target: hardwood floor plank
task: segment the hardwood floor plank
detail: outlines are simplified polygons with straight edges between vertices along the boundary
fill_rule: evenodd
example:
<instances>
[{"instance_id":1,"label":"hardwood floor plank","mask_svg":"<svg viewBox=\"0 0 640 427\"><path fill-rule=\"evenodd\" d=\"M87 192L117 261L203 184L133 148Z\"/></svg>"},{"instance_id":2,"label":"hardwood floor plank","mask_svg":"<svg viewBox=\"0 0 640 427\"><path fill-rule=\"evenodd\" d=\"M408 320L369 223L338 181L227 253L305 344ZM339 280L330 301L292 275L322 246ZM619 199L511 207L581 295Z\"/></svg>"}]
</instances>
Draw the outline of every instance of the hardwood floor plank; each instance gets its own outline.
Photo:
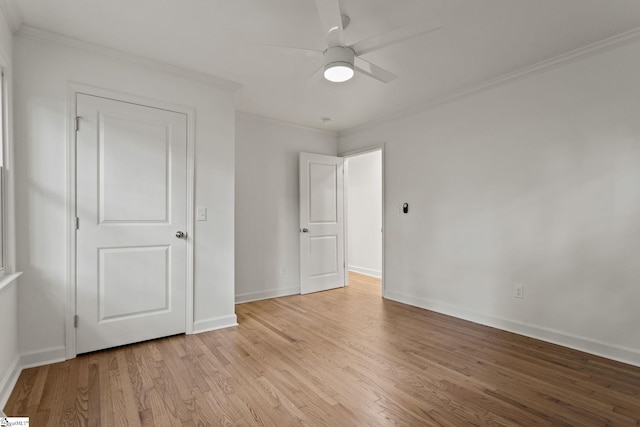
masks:
<instances>
[{"instance_id":1,"label":"hardwood floor plank","mask_svg":"<svg viewBox=\"0 0 640 427\"><path fill-rule=\"evenodd\" d=\"M167 408L172 417L178 420L182 423L192 418L191 413L184 401L181 393L177 385L176 376L164 364L160 369L161 373L160 377L154 379L155 390L158 392L163 402L163 406Z\"/></svg>"},{"instance_id":2,"label":"hardwood floor plank","mask_svg":"<svg viewBox=\"0 0 640 427\"><path fill-rule=\"evenodd\" d=\"M39 400L42 395L42 390L37 390L36 385L39 376L42 383L47 377L47 373L41 374L38 369L32 368L23 371L20 376L20 380L16 385L11 395L8 400L7 405L16 408L17 411L25 412L33 410L35 406L39 405ZM33 398L32 395L38 395L38 399Z\"/></svg>"},{"instance_id":3,"label":"hardwood floor plank","mask_svg":"<svg viewBox=\"0 0 640 427\"><path fill-rule=\"evenodd\" d=\"M233 421L233 417L227 409L230 405L226 400L222 402L211 395L203 394L193 389L191 398L183 400L186 406L190 411L192 423L196 426L211 425L229 426L234 425Z\"/></svg>"},{"instance_id":4,"label":"hardwood floor plank","mask_svg":"<svg viewBox=\"0 0 640 427\"><path fill-rule=\"evenodd\" d=\"M141 426L141 421L136 402L136 398L128 374L126 361L124 355L124 349L119 349L122 351L114 351L110 359L110 368L108 372L109 378L109 384L111 392L113 412L113 422L118 425L135 426Z\"/></svg>"},{"instance_id":5,"label":"hardwood floor plank","mask_svg":"<svg viewBox=\"0 0 640 427\"><path fill-rule=\"evenodd\" d=\"M640 426L640 368L380 298L380 281L352 273L349 287L302 296L294 296L236 305L239 326L190 336L175 336L80 356L73 360L23 371L4 410L11 416L29 416L33 425L44 426L170 426L317 426L458 425L499 426Z\"/></svg>"},{"instance_id":6,"label":"hardwood floor plank","mask_svg":"<svg viewBox=\"0 0 640 427\"><path fill-rule=\"evenodd\" d=\"M65 386L61 391L63 399L62 416L62 425L71 426L86 426L87 422L85 408L87 403L86 386L86 381L80 382L80 370L82 366L87 370L87 366L84 362L86 358L80 358L74 363L66 363L68 369L65 380Z\"/></svg>"},{"instance_id":7,"label":"hardwood floor plank","mask_svg":"<svg viewBox=\"0 0 640 427\"><path fill-rule=\"evenodd\" d=\"M65 392L66 386L67 384L66 379L69 373L71 363L67 362L62 362L57 370L57 376L55 376L55 385L51 382L53 393L50 400L47 403L47 408L49 411L49 425L64 425L64 421L63 416L64 412Z\"/></svg>"},{"instance_id":8,"label":"hardwood floor plank","mask_svg":"<svg viewBox=\"0 0 640 427\"><path fill-rule=\"evenodd\" d=\"M143 349L127 348L124 353L129 381L132 387L138 412L143 413L149 409L150 405L148 394L154 387L153 382L143 356Z\"/></svg>"},{"instance_id":9,"label":"hardwood floor plank","mask_svg":"<svg viewBox=\"0 0 640 427\"><path fill-rule=\"evenodd\" d=\"M109 422L114 423L114 419L112 397L110 386L109 371L109 361L114 350L107 350L105 351L95 353L98 377L100 401L99 406L100 410L99 425L108 425Z\"/></svg>"},{"instance_id":10,"label":"hardwood floor plank","mask_svg":"<svg viewBox=\"0 0 640 427\"><path fill-rule=\"evenodd\" d=\"M100 393L100 380L98 360L94 355L89 356L89 362L87 368L87 388L88 386L87 397L88 402L87 411L87 425L90 427L95 427L100 426L101 400Z\"/></svg>"},{"instance_id":11,"label":"hardwood floor plank","mask_svg":"<svg viewBox=\"0 0 640 427\"><path fill-rule=\"evenodd\" d=\"M56 388L58 378L60 375L61 363L57 364L49 365L47 376L38 407L38 411L49 411L52 406L52 401L54 400L55 396L60 390ZM28 371L34 371L40 368L32 368L27 370L20 375L18 382L22 387L22 375L28 373ZM18 383L15 387L18 388ZM28 377L24 379L28 380Z\"/></svg>"},{"instance_id":12,"label":"hardwood floor plank","mask_svg":"<svg viewBox=\"0 0 640 427\"><path fill-rule=\"evenodd\" d=\"M40 404L41 400L49 370L49 366L45 366L34 370L36 373L36 377L28 400L27 407L32 408L36 408Z\"/></svg>"},{"instance_id":13,"label":"hardwood floor plank","mask_svg":"<svg viewBox=\"0 0 640 427\"><path fill-rule=\"evenodd\" d=\"M80 425L85 426L89 425L89 402L90 404L89 395L89 368L90 356L88 356L79 358L77 365L78 365L78 378L76 388L76 392L77 396L76 401L76 411L78 415L78 419L80 420Z\"/></svg>"}]
</instances>

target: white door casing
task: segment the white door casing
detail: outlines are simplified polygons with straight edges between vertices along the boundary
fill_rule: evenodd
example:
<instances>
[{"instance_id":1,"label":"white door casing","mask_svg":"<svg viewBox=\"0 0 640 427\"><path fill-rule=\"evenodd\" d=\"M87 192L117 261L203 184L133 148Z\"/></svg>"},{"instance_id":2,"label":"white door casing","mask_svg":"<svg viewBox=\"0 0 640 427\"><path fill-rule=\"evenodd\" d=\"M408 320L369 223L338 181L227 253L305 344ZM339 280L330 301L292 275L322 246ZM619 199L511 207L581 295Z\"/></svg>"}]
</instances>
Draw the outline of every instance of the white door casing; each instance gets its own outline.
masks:
<instances>
[{"instance_id":1,"label":"white door casing","mask_svg":"<svg viewBox=\"0 0 640 427\"><path fill-rule=\"evenodd\" d=\"M307 153L300 153L299 165L300 173L300 258L301 290L302 294L326 290L344 286L345 280L343 181L343 158Z\"/></svg>"},{"instance_id":2,"label":"white door casing","mask_svg":"<svg viewBox=\"0 0 640 427\"><path fill-rule=\"evenodd\" d=\"M81 117L79 129L76 133L76 214L80 226L76 233L76 312L79 320L76 332L76 352L81 353L186 332L187 239L175 237L178 230L187 233L187 116L183 113L78 93L76 103L77 116Z\"/></svg>"}]
</instances>

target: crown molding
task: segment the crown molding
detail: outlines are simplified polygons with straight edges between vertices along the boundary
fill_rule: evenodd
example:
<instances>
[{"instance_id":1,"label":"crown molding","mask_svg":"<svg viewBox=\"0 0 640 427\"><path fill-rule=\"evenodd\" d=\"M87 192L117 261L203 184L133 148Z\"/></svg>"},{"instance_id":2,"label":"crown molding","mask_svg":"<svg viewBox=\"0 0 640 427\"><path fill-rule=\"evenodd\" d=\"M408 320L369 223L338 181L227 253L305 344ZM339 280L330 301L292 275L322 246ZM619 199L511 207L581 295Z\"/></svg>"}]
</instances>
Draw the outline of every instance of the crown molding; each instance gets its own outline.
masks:
<instances>
[{"instance_id":1,"label":"crown molding","mask_svg":"<svg viewBox=\"0 0 640 427\"><path fill-rule=\"evenodd\" d=\"M8 0L0 0L0 8L10 29L12 33L15 33L22 27L23 23L21 15L14 1Z\"/></svg>"},{"instance_id":2,"label":"crown molding","mask_svg":"<svg viewBox=\"0 0 640 427\"><path fill-rule=\"evenodd\" d=\"M337 137L338 135L338 131L317 128L294 123L254 113L244 111L240 110L236 110L236 116L240 117L244 117L248 119L258 120L275 124L289 127L296 128L307 131Z\"/></svg>"},{"instance_id":3,"label":"crown molding","mask_svg":"<svg viewBox=\"0 0 640 427\"><path fill-rule=\"evenodd\" d=\"M124 61L155 70L163 73L201 82L219 88L235 92L243 86L241 84L208 74L188 69L114 49L73 38L33 27L22 25L15 35L22 38L64 45Z\"/></svg>"},{"instance_id":4,"label":"crown molding","mask_svg":"<svg viewBox=\"0 0 640 427\"><path fill-rule=\"evenodd\" d=\"M502 75L468 87L452 92L448 94L389 114L382 117L339 132L339 138L347 136L423 112L447 103L523 78L539 73L601 53L640 41L640 27L634 29L570 51Z\"/></svg>"}]
</instances>

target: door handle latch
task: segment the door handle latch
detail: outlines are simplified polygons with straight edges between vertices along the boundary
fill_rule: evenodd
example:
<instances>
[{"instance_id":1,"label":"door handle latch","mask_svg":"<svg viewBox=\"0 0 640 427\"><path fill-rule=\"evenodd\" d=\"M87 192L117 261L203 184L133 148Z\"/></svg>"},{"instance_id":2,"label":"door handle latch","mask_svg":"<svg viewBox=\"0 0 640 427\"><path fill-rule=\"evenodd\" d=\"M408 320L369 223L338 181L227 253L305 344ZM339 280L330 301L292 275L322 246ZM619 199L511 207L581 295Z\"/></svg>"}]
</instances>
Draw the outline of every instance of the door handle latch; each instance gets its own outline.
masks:
<instances>
[{"instance_id":1,"label":"door handle latch","mask_svg":"<svg viewBox=\"0 0 640 427\"><path fill-rule=\"evenodd\" d=\"M177 231L175 235L177 238L181 239L186 237L186 234L185 233L181 231Z\"/></svg>"}]
</instances>

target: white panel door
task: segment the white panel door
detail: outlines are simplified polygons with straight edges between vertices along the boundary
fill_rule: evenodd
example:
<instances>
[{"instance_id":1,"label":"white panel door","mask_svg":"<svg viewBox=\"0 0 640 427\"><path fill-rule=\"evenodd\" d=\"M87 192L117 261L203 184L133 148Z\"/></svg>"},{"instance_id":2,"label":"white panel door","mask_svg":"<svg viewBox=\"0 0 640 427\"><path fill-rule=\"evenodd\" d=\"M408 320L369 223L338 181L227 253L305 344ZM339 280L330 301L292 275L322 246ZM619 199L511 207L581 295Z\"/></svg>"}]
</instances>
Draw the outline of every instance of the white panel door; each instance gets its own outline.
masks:
<instances>
[{"instance_id":1,"label":"white panel door","mask_svg":"<svg viewBox=\"0 0 640 427\"><path fill-rule=\"evenodd\" d=\"M185 114L99 97L77 94L77 115L81 117L76 137L77 209L79 227L76 233L77 260L76 281L78 326L76 331L77 354L185 332L186 257L187 237L177 237L176 232L185 232L187 189L186 172L187 118Z\"/></svg>"},{"instance_id":2,"label":"white panel door","mask_svg":"<svg viewBox=\"0 0 640 427\"><path fill-rule=\"evenodd\" d=\"M307 153L300 153L300 251L301 293L303 294L331 289L344 286L345 280L344 234L343 177L343 158Z\"/></svg>"}]
</instances>

